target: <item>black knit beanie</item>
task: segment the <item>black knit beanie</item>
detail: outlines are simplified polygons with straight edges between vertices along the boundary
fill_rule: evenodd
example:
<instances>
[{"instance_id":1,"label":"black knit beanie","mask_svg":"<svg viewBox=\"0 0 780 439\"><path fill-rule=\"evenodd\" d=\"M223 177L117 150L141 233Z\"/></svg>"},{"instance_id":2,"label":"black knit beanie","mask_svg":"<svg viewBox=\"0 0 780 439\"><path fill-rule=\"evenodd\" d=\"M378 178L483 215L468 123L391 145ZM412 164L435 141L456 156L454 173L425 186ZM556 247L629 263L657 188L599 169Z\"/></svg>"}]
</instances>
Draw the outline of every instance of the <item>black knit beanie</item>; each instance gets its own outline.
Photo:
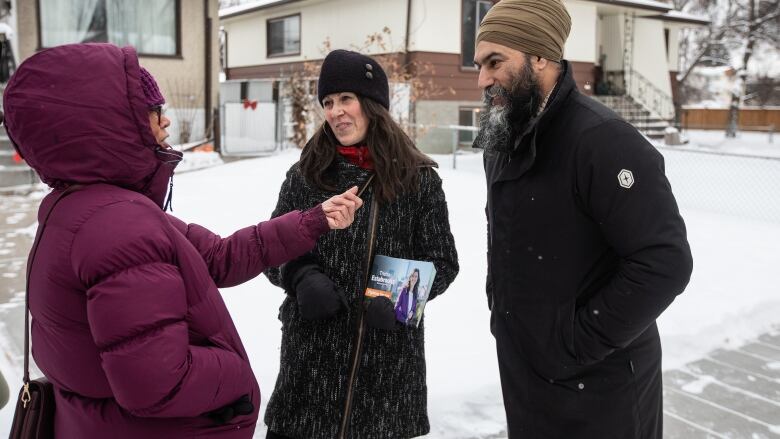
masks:
<instances>
[{"instance_id":1,"label":"black knit beanie","mask_svg":"<svg viewBox=\"0 0 780 439\"><path fill-rule=\"evenodd\" d=\"M322 64L318 84L318 98L321 105L325 96L334 93L351 92L373 100L389 110L389 89L387 77L381 66L374 59L356 52L338 49L333 51L328 54Z\"/></svg>"}]
</instances>

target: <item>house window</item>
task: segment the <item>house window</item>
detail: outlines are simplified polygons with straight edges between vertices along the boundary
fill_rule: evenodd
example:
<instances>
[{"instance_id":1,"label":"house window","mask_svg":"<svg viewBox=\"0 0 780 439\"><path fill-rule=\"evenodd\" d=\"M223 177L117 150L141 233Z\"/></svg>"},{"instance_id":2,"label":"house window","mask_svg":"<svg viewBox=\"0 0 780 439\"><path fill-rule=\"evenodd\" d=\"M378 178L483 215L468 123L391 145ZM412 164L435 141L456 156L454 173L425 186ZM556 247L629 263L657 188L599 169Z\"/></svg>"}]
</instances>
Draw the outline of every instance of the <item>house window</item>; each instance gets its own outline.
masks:
<instances>
[{"instance_id":1,"label":"house window","mask_svg":"<svg viewBox=\"0 0 780 439\"><path fill-rule=\"evenodd\" d=\"M277 56L300 55L300 14L296 14L291 16L269 19L267 23L267 49L268 57Z\"/></svg>"},{"instance_id":2,"label":"house window","mask_svg":"<svg viewBox=\"0 0 780 439\"><path fill-rule=\"evenodd\" d=\"M462 17L461 36L462 46L461 50L462 58L461 62L463 67L474 67L474 58L476 37L480 23L494 3L490 0L462 0Z\"/></svg>"},{"instance_id":3,"label":"house window","mask_svg":"<svg viewBox=\"0 0 780 439\"><path fill-rule=\"evenodd\" d=\"M128 45L134 46L139 54L150 55L178 55L178 20L179 0L39 0L41 47L51 47L63 44L91 42L107 42L122 46Z\"/></svg>"},{"instance_id":4,"label":"house window","mask_svg":"<svg viewBox=\"0 0 780 439\"><path fill-rule=\"evenodd\" d=\"M481 109L479 108L459 108L459 120L458 125L479 128L479 117ZM471 145L476 137L477 131L472 131L460 130L458 136L459 140L459 144L464 144Z\"/></svg>"}]
</instances>

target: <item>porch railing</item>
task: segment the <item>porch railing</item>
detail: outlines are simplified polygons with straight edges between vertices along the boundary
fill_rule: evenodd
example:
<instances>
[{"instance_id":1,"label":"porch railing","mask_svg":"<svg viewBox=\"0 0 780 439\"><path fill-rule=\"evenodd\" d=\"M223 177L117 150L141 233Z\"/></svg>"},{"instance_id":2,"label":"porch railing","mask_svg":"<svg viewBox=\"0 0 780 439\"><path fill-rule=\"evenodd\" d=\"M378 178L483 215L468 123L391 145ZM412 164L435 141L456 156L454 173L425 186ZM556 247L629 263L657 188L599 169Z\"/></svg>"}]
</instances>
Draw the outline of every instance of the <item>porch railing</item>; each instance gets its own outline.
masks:
<instances>
[{"instance_id":1,"label":"porch railing","mask_svg":"<svg viewBox=\"0 0 780 439\"><path fill-rule=\"evenodd\" d=\"M643 75L635 70L631 70L631 79L627 93L632 98L637 102L641 104L653 114L661 119L669 120L674 118L674 113L675 109L672 97L655 85Z\"/></svg>"}]
</instances>

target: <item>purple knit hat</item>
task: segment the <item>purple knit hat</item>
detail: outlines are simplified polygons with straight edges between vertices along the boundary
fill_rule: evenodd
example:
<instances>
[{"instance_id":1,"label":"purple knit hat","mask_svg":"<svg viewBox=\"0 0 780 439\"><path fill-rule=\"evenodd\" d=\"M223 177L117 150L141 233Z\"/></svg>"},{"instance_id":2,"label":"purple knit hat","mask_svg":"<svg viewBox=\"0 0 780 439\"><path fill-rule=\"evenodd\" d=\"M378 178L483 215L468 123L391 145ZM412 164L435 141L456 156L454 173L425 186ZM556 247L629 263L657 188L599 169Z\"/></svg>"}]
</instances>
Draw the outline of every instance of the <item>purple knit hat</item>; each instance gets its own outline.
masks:
<instances>
[{"instance_id":1,"label":"purple knit hat","mask_svg":"<svg viewBox=\"0 0 780 439\"><path fill-rule=\"evenodd\" d=\"M140 75L143 92L145 96L145 101L148 108L165 105L165 100L161 93L157 84L153 76L144 68L140 66Z\"/></svg>"}]
</instances>

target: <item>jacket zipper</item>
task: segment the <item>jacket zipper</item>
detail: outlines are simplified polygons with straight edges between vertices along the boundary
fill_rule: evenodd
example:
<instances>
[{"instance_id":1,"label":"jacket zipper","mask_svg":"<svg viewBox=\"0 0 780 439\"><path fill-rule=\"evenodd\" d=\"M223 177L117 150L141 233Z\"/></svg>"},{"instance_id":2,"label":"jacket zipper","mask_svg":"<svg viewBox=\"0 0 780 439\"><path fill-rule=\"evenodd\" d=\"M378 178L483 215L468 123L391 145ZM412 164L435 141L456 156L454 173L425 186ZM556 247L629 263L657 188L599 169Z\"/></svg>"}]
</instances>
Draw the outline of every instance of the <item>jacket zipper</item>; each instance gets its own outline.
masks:
<instances>
[{"instance_id":1,"label":"jacket zipper","mask_svg":"<svg viewBox=\"0 0 780 439\"><path fill-rule=\"evenodd\" d=\"M359 364L362 353L363 343L366 324L364 317L363 296L361 300L358 310L358 323L354 346L352 352L352 358L343 415L338 435L338 439L346 439L351 412L354 386L356 381ZM370 272L374 248L378 214L378 204L375 193L371 205L371 210L369 223L370 227L368 250L365 259L365 279L364 286L368 285L368 277Z\"/></svg>"}]
</instances>

